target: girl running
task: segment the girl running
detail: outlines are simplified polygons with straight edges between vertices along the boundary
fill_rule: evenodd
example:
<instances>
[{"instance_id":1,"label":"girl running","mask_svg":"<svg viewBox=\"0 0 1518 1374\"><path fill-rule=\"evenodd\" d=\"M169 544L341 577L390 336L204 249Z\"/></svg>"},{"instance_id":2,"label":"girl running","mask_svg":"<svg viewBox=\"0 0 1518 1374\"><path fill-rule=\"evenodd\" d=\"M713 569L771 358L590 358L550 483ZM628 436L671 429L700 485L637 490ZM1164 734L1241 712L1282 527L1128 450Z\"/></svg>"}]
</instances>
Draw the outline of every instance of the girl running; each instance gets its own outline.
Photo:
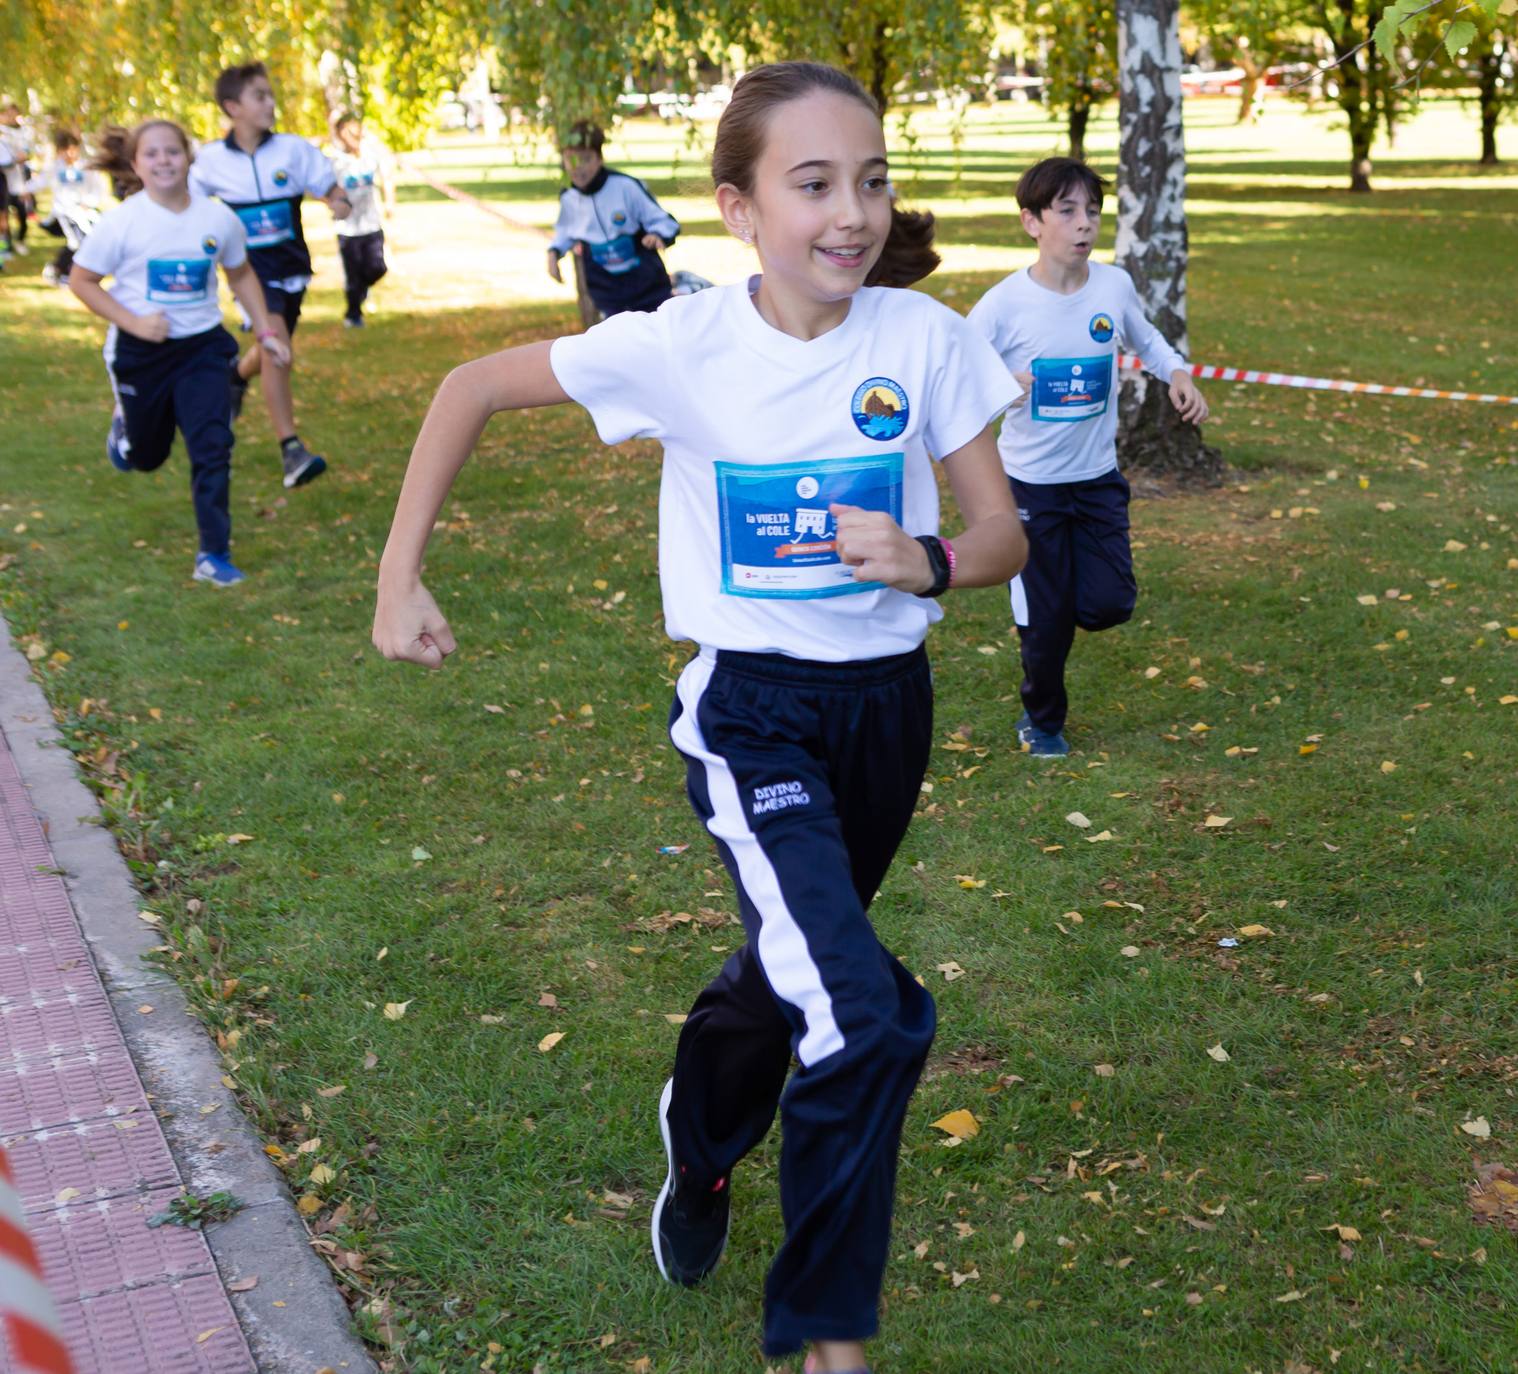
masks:
<instances>
[{"instance_id":1,"label":"girl running","mask_svg":"<svg viewBox=\"0 0 1518 1374\"><path fill-rule=\"evenodd\" d=\"M106 445L109 459L120 471L153 471L168 459L176 427L183 436L190 462L192 495L200 539L192 577L224 588L244 579L230 559L231 396L227 376L238 347L222 326L214 269L219 262L231 290L253 321L261 344L281 367L288 362L288 348L270 324L256 277L247 262L244 230L238 218L221 203L188 191L191 150L184 131L172 121L153 119L124 134L109 130L92 166L121 180L128 196L103 216L75 256L69 287L88 308L111 323L103 350L116 402ZM106 275L116 279L109 293L100 285Z\"/></svg>"},{"instance_id":2,"label":"girl running","mask_svg":"<svg viewBox=\"0 0 1518 1374\"><path fill-rule=\"evenodd\" d=\"M668 1171L651 1220L655 1260L665 1279L691 1286L713 1270L727 1242L731 1171L782 1115L781 1200L787 1234L766 1281L763 1346L770 1357L810 1347L809 1369L862 1371L887 1257L898 1146L905 1112L935 1030L932 998L879 942L865 914L913 814L931 743L932 685L923 641L946 589L1000 585L1022 566L1026 545L988 426L1021 392L995 354L953 311L902 287L933 270L932 218L895 209L879 110L852 77L813 63L758 67L739 82L719 125L712 164L717 204L727 229L756 250L762 271L746 281L616 316L580 335L511 349L459 367L443 382L414 447L380 570L374 641L384 656L439 667L455 637L419 576L427 539L452 483L493 412L576 401L589 411L605 443L653 435L663 442L659 559L668 634L700 645L678 680L670 737L686 759L688 794L732 876L748 941L694 1003L658 1106ZM933 458L943 465L966 527L952 545L941 537Z\"/></svg>"}]
</instances>

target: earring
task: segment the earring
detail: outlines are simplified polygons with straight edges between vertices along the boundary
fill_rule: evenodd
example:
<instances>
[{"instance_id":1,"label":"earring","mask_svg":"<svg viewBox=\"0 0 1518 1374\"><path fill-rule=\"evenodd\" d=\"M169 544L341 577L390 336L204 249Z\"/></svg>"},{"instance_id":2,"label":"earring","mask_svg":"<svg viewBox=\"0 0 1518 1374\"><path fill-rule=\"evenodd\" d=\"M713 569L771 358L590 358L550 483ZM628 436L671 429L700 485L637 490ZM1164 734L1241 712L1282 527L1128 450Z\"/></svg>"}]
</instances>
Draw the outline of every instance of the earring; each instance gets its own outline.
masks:
<instances>
[{"instance_id":1,"label":"earring","mask_svg":"<svg viewBox=\"0 0 1518 1374\"><path fill-rule=\"evenodd\" d=\"M739 236L744 245L748 246L752 246L752 235L750 231L744 229Z\"/></svg>"}]
</instances>

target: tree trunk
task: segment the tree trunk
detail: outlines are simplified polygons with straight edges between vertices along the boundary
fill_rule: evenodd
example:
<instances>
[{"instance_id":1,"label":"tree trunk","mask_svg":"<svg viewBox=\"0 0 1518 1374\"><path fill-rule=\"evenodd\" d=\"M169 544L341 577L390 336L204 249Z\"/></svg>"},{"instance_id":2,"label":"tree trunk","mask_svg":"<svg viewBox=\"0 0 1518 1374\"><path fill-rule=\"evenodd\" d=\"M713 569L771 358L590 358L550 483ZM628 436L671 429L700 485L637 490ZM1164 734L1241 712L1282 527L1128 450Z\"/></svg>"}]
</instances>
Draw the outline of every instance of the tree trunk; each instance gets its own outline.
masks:
<instances>
[{"instance_id":1,"label":"tree trunk","mask_svg":"<svg viewBox=\"0 0 1518 1374\"><path fill-rule=\"evenodd\" d=\"M1072 103L1068 115L1069 157L1081 161L1085 161L1085 139L1091 108L1090 101L1082 103Z\"/></svg>"},{"instance_id":2,"label":"tree trunk","mask_svg":"<svg viewBox=\"0 0 1518 1374\"><path fill-rule=\"evenodd\" d=\"M1179 353L1187 355L1186 276L1188 241L1184 201L1185 163L1180 82L1179 0L1118 0L1118 63L1120 80L1118 202L1116 264L1130 274L1146 315ZM1205 443L1199 427L1182 422L1168 399L1166 386L1143 374L1125 374L1120 390L1117 447L1125 465L1175 473L1198 483L1217 484L1224 471L1220 452Z\"/></svg>"},{"instance_id":3,"label":"tree trunk","mask_svg":"<svg viewBox=\"0 0 1518 1374\"><path fill-rule=\"evenodd\" d=\"M585 269L582 255L577 246L569 255L573 262L578 307L583 327L588 329L602 320L601 313L589 294Z\"/></svg>"},{"instance_id":4,"label":"tree trunk","mask_svg":"<svg viewBox=\"0 0 1518 1374\"><path fill-rule=\"evenodd\" d=\"M1480 57L1479 104L1481 135L1481 154L1480 161L1482 165L1497 165L1500 160L1497 152L1496 135L1501 99L1501 71L1503 51L1501 40L1494 37Z\"/></svg>"},{"instance_id":5,"label":"tree trunk","mask_svg":"<svg viewBox=\"0 0 1518 1374\"><path fill-rule=\"evenodd\" d=\"M1241 88L1240 102L1236 123L1241 125L1253 123L1257 117L1256 100L1260 83L1265 69L1254 61L1252 54L1239 50L1234 53L1235 62L1245 73Z\"/></svg>"},{"instance_id":6,"label":"tree trunk","mask_svg":"<svg viewBox=\"0 0 1518 1374\"><path fill-rule=\"evenodd\" d=\"M890 45L887 36L885 22L876 23L870 54L870 76L867 84L883 120L886 113L889 96Z\"/></svg>"},{"instance_id":7,"label":"tree trunk","mask_svg":"<svg viewBox=\"0 0 1518 1374\"><path fill-rule=\"evenodd\" d=\"M1379 117L1377 98L1380 80L1378 59L1374 44L1354 51L1363 38L1355 26L1355 0L1336 0L1342 20L1341 26L1331 34L1337 65L1333 74L1339 86L1338 102L1347 119L1352 147L1349 189L1356 194L1371 192L1371 149Z\"/></svg>"}]
</instances>

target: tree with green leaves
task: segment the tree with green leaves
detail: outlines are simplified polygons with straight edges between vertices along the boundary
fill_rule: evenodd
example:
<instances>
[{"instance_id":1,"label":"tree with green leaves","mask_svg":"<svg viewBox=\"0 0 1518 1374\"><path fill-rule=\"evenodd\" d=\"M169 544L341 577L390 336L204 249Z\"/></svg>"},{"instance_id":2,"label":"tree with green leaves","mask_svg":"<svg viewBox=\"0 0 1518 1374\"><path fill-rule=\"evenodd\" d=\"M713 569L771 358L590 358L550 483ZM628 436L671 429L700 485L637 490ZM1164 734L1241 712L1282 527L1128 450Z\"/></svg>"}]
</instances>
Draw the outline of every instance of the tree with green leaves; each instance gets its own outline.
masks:
<instances>
[{"instance_id":1,"label":"tree with green leaves","mask_svg":"<svg viewBox=\"0 0 1518 1374\"><path fill-rule=\"evenodd\" d=\"M1084 160L1086 132L1092 110L1117 90L1117 0L1024 0L1017 15L1028 43L1042 52L1043 100L1051 114L1062 114L1067 122L1070 156Z\"/></svg>"},{"instance_id":2,"label":"tree with green leaves","mask_svg":"<svg viewBox=\"0 0 1518 1374\"><path fill-rule=\"evenodd\" d=\"M1257 113L1260 85L1269 69L1277 64L1288 51L1305 45L1309 34L1307 0L1197 0L1186 7L1189 16L1208 39L1217 55L1232 62L1244 72L1238 112L1238 123L1252 122Z\"/></svg>"}]
</instances>

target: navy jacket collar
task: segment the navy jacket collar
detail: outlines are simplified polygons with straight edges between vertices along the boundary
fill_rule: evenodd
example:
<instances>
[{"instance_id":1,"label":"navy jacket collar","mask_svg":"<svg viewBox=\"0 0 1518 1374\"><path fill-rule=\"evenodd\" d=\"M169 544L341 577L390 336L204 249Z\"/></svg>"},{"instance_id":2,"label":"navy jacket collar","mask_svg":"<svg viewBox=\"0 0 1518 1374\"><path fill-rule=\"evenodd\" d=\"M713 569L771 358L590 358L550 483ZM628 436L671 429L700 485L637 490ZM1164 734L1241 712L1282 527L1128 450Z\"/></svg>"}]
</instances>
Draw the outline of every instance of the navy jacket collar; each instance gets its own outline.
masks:
<instances>
[{"instance_id":1,"label":"navy jacket collar","mask_svg":"<svg viewBox=\"0 0 1518 1374\"><path fill-rule=\"evenodd\" d=\"M244 152L236 140L234 131L229 129L223 141L230 151L237 152ZM274 130L265 130L259 141L258 148L262 147L274 137Z\"/></svg>"}]
</instances>

